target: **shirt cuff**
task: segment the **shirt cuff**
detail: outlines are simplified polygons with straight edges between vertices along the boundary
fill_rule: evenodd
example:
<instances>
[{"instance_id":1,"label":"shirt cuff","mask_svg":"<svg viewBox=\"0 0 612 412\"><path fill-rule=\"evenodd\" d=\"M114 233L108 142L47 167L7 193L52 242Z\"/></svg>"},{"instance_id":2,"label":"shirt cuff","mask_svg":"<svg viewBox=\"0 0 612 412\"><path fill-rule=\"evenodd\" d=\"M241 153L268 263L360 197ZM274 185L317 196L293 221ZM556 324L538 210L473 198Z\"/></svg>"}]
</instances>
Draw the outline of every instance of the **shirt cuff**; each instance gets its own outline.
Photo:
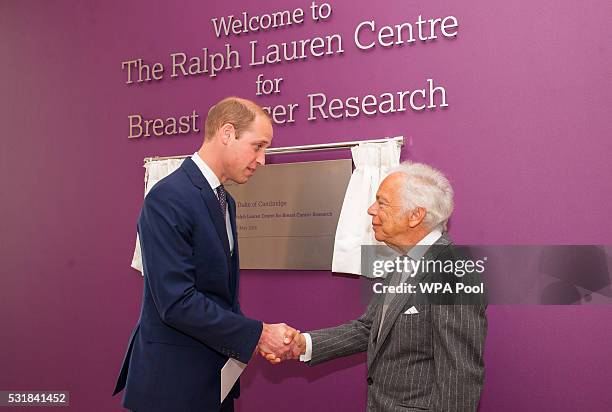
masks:
<instances>
[{"instance_id":1,"label":"shirt cuff","mask_svg":"<svg viewBox=\"0 0 612 412\"><path fill-rule=\"evenodd\" d=\"M310 334L306 333L302 333L305 339L306 344L306 348L305 353L306 354L300 355L299 360L303 362L309 362L312 358L312 340Z\"/></svg>"}]
</instances>

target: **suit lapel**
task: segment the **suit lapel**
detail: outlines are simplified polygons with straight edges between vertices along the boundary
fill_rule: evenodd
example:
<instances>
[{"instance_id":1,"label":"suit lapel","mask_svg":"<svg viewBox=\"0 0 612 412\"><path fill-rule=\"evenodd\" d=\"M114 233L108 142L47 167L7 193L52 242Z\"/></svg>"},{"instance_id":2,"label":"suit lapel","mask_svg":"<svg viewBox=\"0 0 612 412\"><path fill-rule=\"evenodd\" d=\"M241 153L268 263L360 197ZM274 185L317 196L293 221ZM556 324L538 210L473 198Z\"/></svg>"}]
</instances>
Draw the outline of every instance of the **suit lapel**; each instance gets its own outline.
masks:
<instances>
[{"instance_id":1,"label":"suit lapel","mask_svg":"<svg viewBox=\"0 0 612 412\"><path fill-rule=\"evenodd\" d=\"M239 271L238 242L236 226L236 205L234 200L232 196L227 192L228 206L228 210L230 218L230 222L232 233L233 240L234 244L233 254L230 260L231 264L230 271L230 287L232 295L236 300L237 285L238 279L237 279Z\"/></svg>"},{"instance_id":2,"label":"suit lapel","mask_svg":"<svg viewBox=\"0 0 612 412\"><path fill-rule=\"evenodd\" d=\"M218 236L223 246L228 259L230 254L228 237L225 222L225 216L223 216L219 202L214 192L198 167L191 158L187 158L181 165L182 168L196 187L200 189L200 193L209 212L209 215L213 223Z\"/></svg>"},{"instance_id":3,"label":"suit lapel","mask_svg":"<svg viewBox=\"0 0 612 412\"><path fill-rule=\"evenodd\" d=\"M230 254L229 243L225 221L218 199L211 188L207 185L209 187L202 188L200 192L207 207L217 233L228 258Z\"/></svg>"},{"instance_id":4,"label":"suit lapel","mask_svg":"<svg viewBox=\"0 0 612 412\"><path fill-rule=\"evenodd\" d=\"M370 331L371 337L370 341L374 348L372 354L368 358L368 369L369 369L378 352L379 345L378 344L378 338L376 335L380 328L380 323L382 315L383 304L384 300L384 296L382 296L378 305L377 306L376 314L371 327Z\"/></svg>"},{"instance_id":5,"label":"suit lapel","mask_svg":"<svg viewBox=\"0 0 612 412\"><path fill-rule=\"evenodd\" d=\"M368 365L371 365L379 352L392 329L398 317L403 311L407 304L413 300L410 295L405 296L400 293L391 301L387 310L379 335L378 335L372 356L369 356L369 360ZM441 246L450 244L450 241L446 235L442 235L427 251L424 256L424 260L433 259L439 255L441 251ZM407 283L417 283L423 279L419 272L415 276L406 280ZM378 326L380 321L382 309L382 304L377 313L377 317L376 325L376 329L371 329L375 334L378 330Z\"/></svg>"},{"instance_id":6,"label":"suit lapel","mask_svg":"<svg viewBox=\"0 0 612 412\"><path fill-rule=\"evenodd\" d=\"M372 362L378 353L393 327L397 318L406 304L410 300L409 297L402 294L397 294L391 301L386 312L384 320L376 341L376 345L374 349L374 353L372 357ZM382 313L382 304L378 314L379 322L376 322L379 324ZM379 330L374 329L375 333Z\"/></svg>"}]
</instances>

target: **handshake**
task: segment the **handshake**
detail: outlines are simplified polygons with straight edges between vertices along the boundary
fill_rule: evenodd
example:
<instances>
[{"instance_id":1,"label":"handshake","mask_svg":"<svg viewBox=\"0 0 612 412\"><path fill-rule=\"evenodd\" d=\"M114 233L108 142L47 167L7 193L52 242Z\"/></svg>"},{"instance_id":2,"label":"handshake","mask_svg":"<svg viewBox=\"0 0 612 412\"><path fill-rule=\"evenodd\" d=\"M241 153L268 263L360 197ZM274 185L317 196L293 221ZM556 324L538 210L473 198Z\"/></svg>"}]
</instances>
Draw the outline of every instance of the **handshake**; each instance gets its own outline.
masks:
<instances>
[{"instance_id":1,"label":"handshake","mask_svg":"<svg viewBox=\"0 0 612 412\"><path fill-rule=\"evenodd\" d=\"M259 351L260 355L273 364L277 364L284 360L295 359L299 359L299 356L305 353L306 349L306 341L304 336L297 330L283 323L275 324L268 324L264 323L263 328L256 351Z\"/></svg>"}]
</instances>

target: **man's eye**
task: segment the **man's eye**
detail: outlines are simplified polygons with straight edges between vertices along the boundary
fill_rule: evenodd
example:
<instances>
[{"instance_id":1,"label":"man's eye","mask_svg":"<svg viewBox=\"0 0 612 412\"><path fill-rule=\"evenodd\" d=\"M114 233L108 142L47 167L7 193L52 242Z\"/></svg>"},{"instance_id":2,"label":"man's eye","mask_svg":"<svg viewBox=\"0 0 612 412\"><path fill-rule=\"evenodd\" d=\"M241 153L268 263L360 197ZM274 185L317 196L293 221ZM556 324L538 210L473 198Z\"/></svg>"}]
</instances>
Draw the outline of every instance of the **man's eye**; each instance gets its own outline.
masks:
<instances>
[{"instance_id":1,"label":"man's eye","mask_svg":"<svg viewBox=\"0 0 612 412\"><path fill-rule=\"evenodd\" d=\"M261 144L257 144L255 147L255 151L260 151L263 147L263 145Z\"/></svg>"}]
</instances>

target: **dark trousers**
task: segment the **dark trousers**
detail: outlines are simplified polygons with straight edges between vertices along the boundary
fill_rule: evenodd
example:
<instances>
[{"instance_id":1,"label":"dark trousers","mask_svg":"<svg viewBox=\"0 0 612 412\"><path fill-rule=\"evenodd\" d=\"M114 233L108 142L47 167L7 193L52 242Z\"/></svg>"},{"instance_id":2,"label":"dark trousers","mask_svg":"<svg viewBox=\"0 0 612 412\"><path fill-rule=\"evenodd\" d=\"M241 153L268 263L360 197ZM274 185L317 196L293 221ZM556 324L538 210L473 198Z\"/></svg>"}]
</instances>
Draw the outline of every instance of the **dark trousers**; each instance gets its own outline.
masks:
<instances>
[{"instance_id":1,"label":"dark trousers","mask_svg":"<svg viewBox=\"0 0 612 412\"><path fill-rule=\"evenodd\" d=\"M226 398L224 402L221 405L221 407L220 412L234 412L234 399L228 398Z\"/></svg>"},{"instance_id":2,"label":"dark trousers","mask_svg":"<svg viewBox=\"0 0 612 412\"><path fill-rule=\"evenodd\" d=\"M234 400L232 399L226 399L221 405L220 412L234 412ZM137 412L135 411L130 411L133 412Z\"/></svg>"}]
</instances>

